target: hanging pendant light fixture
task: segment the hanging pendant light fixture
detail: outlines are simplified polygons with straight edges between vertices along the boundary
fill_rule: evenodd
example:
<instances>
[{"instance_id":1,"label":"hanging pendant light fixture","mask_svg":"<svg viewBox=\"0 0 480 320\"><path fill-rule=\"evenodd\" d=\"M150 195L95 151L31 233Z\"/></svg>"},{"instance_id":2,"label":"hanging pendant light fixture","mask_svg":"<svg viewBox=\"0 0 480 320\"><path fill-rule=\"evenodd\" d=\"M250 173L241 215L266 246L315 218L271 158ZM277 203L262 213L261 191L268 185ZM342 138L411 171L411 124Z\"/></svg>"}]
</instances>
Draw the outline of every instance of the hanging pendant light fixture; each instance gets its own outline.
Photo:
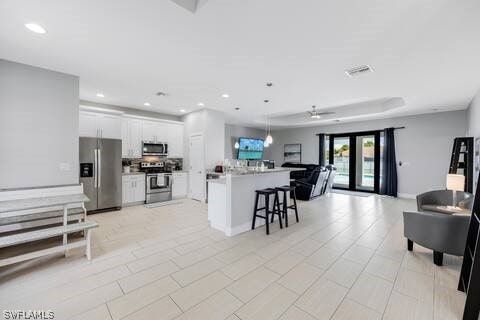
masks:
<instances>
[{"instance_id":1,"label":"hanging pendant light fixture","mask_svg":"<svg viewBox=\"0 0 480 320\"><path fill-rule=\"evenodd\" d=\"M263 144L265 148L269 147L270 143L269 140L268 136L269 138L268 123L268 117L269 116L265 115L265 132L266 136L264 140L264 144Z\"/></svg>"},{"instance_id":2,"label":"hanging pendant light fixture","mask_svg":"<svg viewBox=\"0 0 480 320\"><path fill-rule=\"evenodd\" d=\"M267 140L268 144L272 144L273 142L273 138L271 134L270 122L269 121L267 116L267 127L268 129L267 134L265 140L266 142Z\"/></svg>"}]
</instances>

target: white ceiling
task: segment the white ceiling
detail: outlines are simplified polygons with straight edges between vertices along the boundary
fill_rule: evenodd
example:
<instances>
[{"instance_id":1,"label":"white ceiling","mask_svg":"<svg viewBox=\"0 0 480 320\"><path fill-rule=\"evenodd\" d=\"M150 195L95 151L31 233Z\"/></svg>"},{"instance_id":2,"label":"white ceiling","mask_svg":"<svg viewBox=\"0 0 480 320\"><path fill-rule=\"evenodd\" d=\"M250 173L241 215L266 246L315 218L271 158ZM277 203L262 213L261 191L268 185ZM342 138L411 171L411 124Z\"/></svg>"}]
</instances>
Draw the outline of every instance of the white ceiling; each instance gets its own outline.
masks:
<instances>
[{"instance_id":1,"label":"white ceiling","mask_svg":"<svg viewBox=\"0 0 480 320\"><path fill-rule=\"evenodd\" d=\"M318 111L349 107L367 109L319 121L319 125L340 118L346 121L431 112L466 108L480 84L479 0L473 0L294 0L203 0L194 14L182 7L189 1L145 0L140 1L124 0L0 0L0 58L16 61L68 73L79 75L81 99L179 115L180 108L190 111L200 108L197 104L202 101L206 107L226 112L228 122L261 127L267 113L272 119L279 126L316 124L306 117L304 121L289 121L288 116L296 117L316 104ZM369 100L373 104L393 98L404 99L404 105L381 112L368 112ZM372 65L376 72L352 78L345 75L344 70L364 64ZM48 30L45 35L34 34L23 26L29 22L36 22ZM157 91L168 92L166 97L154 96ZM98 92L105 93L105 98L95 97ZM221 98L222 93L229 93L230 99ZM266 87L265 82L274 82L272 87ZM148 100L152 107L142 106Z\"/></svg>"}]
</instances>

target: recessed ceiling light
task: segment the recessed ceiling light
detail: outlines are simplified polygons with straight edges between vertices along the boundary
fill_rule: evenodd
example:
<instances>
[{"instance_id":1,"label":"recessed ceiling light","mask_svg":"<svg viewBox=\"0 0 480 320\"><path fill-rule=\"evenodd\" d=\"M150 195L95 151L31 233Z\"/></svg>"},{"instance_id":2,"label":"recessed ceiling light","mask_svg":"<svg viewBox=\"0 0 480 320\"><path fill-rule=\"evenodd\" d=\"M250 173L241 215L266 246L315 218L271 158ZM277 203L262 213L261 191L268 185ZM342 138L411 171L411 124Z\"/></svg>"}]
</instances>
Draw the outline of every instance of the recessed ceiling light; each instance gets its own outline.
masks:
<instances>
[{"instance_id":1,"label":"recessed ceiling light","mask_svg":"<svg viewBox=\"0 0 480 320\"><path fill-rule=\"evenodd\" d=\"M241 109L239 107L235 107L235 111L236 109L237 111Z\"/></svg>"},{"instance_id":2,"label":"recessed ceiling light","mask_svg":"<svg viewBox=\"0 0 480 320\"><path fill-rule=\"evenodd\" d=\"M229 94L225 94L227 93L221 95L223 96L221 97L225 98L229 98Z\"/></svg>"},{"instance_id":3,"label":"recessed ceiling light","mask_svg":"<svg viewBox=\"0 0 480 320\"><path fill-rule=\"evenodd\" d=\"M46 32L46 30L41 26L37 24L33 23L28 23L24 25L26 26L25 27L31 31L40 34L45 34Z\"/></svg>"},{"instance_id":4,"label":"recessed ceiling light","mask_svg":"<svg viewBox=\"0 0 480 320\"><path fill-rule=\"evenodd\" d=\"M272 87L273 85L273 83L269 82L267 82L266 85L268 87Z\"/></svg>"},{"instance_id":5,"label":"recessed ceiling light","mask_svg":"<svg viewBox=\"0 0 480 320\"><path fill-rule=\"evenodd\" d=\"M203 107L204 105L204 103L200 102L199 101L198 106Z\"/></svg>"},{"instance_id":6,"label":"recessed ceiling light","mask_svg":"<svg viewBox=\"0 0 480 320\"><path fill-rule=\"evenodd\" d=\"M103 93L97 93L96 96L102 98L104 98L105 97Z\"/></svg>"},{"instance_id":7,"label":"recessed ceiling light","mask_svg":"<svg viewBox=\"0 0 480 320\"><path fill-rule=\"evenodd\" d=\"M150 106L152 105L148 102L146 102L145 101L144 106Z\"/></svg>"},{"instance_id":8,"label":"recessed ceiling light","mask_svg":"<svg viewBox=\"0 0 480 320\"><path fill-rule=\"evenodd\" d=\"M158 96L166 96L167 94L167 93L160 91L155 94Z\"/></svg>"},{"instance_id":9,"label":"recessed ceiling light","mask_svg":"<svg viewBox=\"0 0 480 320\"><path fill-rule=\"evenodd\" d=\"M187 111L184 109L180 109L179 112L184 113Z\"/></svg>"},{"instance_id":10,"label":"recessed ceiling light","mask_svg":"<svg viewBox=\"0 0 480 320\"><path fill-rule=\"evenodd\" d=\"M264 102L267 103L270 101L267 99L265 99Z\"/></svg>"}]
</instances>

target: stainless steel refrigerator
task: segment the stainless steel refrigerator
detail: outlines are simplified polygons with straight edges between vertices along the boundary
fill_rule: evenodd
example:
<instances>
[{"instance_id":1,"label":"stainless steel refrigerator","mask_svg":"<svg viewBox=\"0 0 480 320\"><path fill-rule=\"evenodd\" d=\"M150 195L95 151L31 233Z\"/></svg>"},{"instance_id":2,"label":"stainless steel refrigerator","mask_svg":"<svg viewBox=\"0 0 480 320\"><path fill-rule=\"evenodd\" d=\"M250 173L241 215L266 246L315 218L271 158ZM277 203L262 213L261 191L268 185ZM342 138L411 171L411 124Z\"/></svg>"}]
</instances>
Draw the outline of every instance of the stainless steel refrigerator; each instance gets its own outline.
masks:
<instances>
[{"instance_id":1,"label":"stainless steel refrigerator","mask_svg":"<svg viewBox=\"0 0 480 320\"><path fill-rule=\"evenodd\" d=\"M91 200L85 204L87 211L92 211L108 209L117 209L121 207L122 201L122 145L121 140L117 139L91 138L80 137L79 142L80 181L83 185L85 195Z\"/></svg>"}]
</instances>

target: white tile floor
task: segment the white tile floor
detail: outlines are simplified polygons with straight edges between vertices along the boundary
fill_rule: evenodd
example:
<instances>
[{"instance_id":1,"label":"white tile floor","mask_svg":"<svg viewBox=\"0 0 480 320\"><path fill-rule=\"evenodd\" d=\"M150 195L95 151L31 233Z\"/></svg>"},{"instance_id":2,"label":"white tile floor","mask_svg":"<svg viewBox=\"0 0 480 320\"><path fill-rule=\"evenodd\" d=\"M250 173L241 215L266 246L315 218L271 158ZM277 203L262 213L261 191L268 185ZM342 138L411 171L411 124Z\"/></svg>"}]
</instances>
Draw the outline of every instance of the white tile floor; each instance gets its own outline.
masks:
<instances>
[{"instance_id":1,"label":"white tile floor","mask_svg":"<svg viewBox=\"0 0 480 320\"><path fill-rule=\"evenodd\" d=\"M230 238L208 227L206 205L188 200L180 204L150 209L141 206L126 208L120 211L89 216L100 224L93 237L94 259L89 263L77 249L66 258L55 256L0 269L0 309L49 309L55 311L55 319L209 319L262 319L461 319L465 295L456 289L461 259L446 255L443 267L433 266L431 252L416 245L413 252L407 252L402 227L402 210L415 208L414 201L373 196L369 198L338 194L333 194L312 201L300 203L300 224L291 223L289 228L280 230L276 225L268 237L262 228Z\"/></svg>"}]
</instances>

